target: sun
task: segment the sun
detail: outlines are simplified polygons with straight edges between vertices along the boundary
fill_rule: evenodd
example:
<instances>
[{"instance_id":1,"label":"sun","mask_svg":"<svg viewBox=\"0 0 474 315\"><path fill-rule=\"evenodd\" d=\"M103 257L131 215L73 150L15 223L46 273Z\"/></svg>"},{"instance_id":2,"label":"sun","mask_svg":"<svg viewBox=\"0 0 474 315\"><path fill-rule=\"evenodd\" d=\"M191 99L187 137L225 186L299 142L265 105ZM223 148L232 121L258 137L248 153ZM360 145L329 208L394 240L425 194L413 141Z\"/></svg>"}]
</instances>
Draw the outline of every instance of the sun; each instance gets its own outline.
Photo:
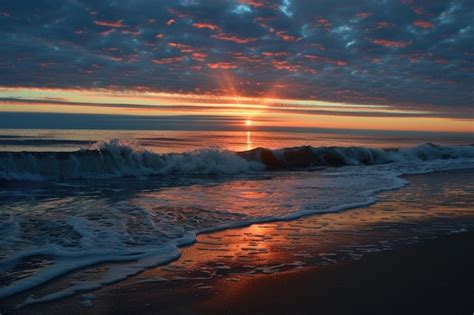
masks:
<instances>
[{"instance_id":1,"label":"sun","mask_svg":"<svg viewBox=\"0 0 474 315\"><path fill-rule=\"evenodd\" d=\"M252 121L250 120L246 120L245 123L246 126L251 126L252 125Z\"/></svg>"}]
</instances>

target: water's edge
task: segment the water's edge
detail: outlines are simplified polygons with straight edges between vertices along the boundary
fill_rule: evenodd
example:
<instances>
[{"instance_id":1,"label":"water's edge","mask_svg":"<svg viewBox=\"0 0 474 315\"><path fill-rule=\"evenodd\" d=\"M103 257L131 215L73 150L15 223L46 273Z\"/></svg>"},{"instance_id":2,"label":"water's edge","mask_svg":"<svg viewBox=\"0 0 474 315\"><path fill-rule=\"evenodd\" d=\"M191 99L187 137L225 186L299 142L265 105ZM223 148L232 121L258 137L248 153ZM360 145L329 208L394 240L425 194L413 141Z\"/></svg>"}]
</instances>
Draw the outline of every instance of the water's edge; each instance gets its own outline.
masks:
<instances>
[{"instance_id":1,"label":"water's edge","mask_svg":"<svg viewBox=\"0 0 474 315\"><path fill-rule=\"evenodd\" d=\"M95 265L117 262L126 262L135 261L133 267L127 266L123 268L119 267L105 277L97 281L79 284L72 286L67 289L47 295L37 299L30 296L17 308L28 305L52 301L70 296L80 292L85 292L95 290L107 285L115 283L136 275L147 269L168 264L178 259L181 255L181 248L195 244L197 235L211 233L218 231L235 229L249 226L256 224L296 220L303 217L326 213L342 211L369 206L377 202L377 194L386 191L395 191L409 185L409 182L403 178L407 175L420 175L435 172L448 172L455 169L461 169L472 170L472 167L464 168L459 167L447 170L441 170L425 171L418 173L402 174L398 174L396 184L391 187L386 187L375 190L368 190L363 192L368 198L366 202L347 204L317 212L309 211L303 211L284 217L265 217L254 220L223 225L215 227L189 232L181 238L172 240L161 246L151 253L136 253L136 255L129 255L127 259L106 259L102 256L96 256L82 266L75 266L68 268L66 263L64 267L56 270L55 274L50 274L50 279L44 278L36 282L23 287L19 286L12 290L5 290L9 287L0 289L0 299L7 298L20 293L46 284L57 279L57 278L76 271L83 270ZM23 255L19 255L13 258L15 260L21 259ZM50 253L54 256L54 250Z\"/></svg>"}]
</instances>

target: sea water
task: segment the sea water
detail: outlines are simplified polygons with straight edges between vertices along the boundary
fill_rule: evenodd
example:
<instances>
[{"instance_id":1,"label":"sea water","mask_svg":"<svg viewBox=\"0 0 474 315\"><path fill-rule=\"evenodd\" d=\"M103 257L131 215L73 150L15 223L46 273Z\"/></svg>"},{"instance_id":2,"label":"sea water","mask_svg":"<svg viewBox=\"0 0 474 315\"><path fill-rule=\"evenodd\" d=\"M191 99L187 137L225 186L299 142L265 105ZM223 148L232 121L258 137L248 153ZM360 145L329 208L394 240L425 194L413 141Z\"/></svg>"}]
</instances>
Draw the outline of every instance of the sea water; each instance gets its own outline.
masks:
<instances>
[{"instance_id":1,"label":"sea water","mask_svg":"<svg viewBox=\"0 0 474 315\"><path fill-rule=\"evenodd\" d=\"M84 131L38 132L9 130L0 135L0 220L0 299L45 283L68 272L100 263L132 261L123 268L118 266L100 279L72 284L70 288L41 299L48 300L99 287L137 273L144 269L179 257L181 246L192 243L198 233L246 225L257 222L295 219L302 216L344 210L376 202L376 192L396 189L408 184L400 175L474 167L474 147L469 144L469 138L462 139L442 137L435 143L412 143L417 141L433 139L387 135L367 136L358 135L298 134L283 133L250 135L254 140L249 141L247 133L213 133L203 134L155 132L110 132ZM33 297L25 303L36 302ZM123 137L111 139L117 134ZM219 145L210 148L209 143Z\"/></svg>"}]
</instances>

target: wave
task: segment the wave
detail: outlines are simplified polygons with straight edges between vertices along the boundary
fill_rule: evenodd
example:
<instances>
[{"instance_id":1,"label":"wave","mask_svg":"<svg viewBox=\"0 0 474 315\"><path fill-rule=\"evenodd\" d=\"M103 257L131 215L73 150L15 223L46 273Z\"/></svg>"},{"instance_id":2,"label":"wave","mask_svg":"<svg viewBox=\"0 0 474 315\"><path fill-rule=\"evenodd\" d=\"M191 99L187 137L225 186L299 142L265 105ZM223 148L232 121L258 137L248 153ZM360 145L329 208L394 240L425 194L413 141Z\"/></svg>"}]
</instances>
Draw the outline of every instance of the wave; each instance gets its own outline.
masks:
<instances>
[{"instance_id":1,"label":"wave","mask_svg":"<svg viewBox=\"0 0 474 315\"><path fill-rule=\"evenodd\" d=\"M443 159L470 158L474 157L474 146L442 146L430 143L409 148L393 149L383 149L359 147L316 147L306 146L273 150L261 148L239 153L240 156L250 161L258 161L264 164L267 170L302 169L321 166L329 166L366 165L383 164L395 162L413 162Z\"/></svg>"},{"instance_id":2,"label":"wave","mask_svg":"<svg viewBox=\"0 0 474 315\"><path fill-rule=\"evenodd\" d=\"M199 174L204 175L235 174L261 170L263 166L255 162L250 162L229 151L216 148L205 149L179 154L159 154L151 152L136 144L125 140L115 139L96 143L88 148L73 152L0 152L0 179L7 180L29 180L60 179L87 179L177 174Z\"/></svg>"},{"instance_id":3,"label":"wave","mask_svg":"<svg viewBox=\"0 0 474 315\"><path fill-rule=\"evenodd\" d=\"M441 146L429 143L414 147L398 149L381 149L358 147L316 147L306 146L273 150L262 148L241 152L233 152L216 148L203 149L179 154L159 154L151 152L136 144L125 140L115 139L96 143L89 147L75 152L0 152L0 180L9 181L21 180L28 181L55 179L89 179L137 176L168 175L210 175L237 174L267 170L298 170L319 167L333 167L349 165L367 165L442 159L474 158L474 146Z\"/></svg>"}]
</instances>

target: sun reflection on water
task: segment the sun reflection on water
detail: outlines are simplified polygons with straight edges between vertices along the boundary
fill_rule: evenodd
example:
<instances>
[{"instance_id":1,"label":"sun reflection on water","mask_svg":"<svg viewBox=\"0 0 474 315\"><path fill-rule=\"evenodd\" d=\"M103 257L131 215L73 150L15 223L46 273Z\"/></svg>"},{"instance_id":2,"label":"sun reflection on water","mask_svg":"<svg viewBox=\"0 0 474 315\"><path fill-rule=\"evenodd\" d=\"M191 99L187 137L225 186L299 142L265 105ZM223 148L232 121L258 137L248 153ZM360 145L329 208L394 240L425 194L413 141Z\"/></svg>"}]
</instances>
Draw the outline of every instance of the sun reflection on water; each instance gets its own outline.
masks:
<instances>
[{"instance_id":1,"label":"sun reflection on water","mask_svg":"<svg viewBox=\"0 0 474 315\"><path fill-rule=\"evenodd\" d=\"M251 131L247 131L246 134L246 146L247 150L251 150L252 148L252 142L251 135Z\"/></svg>"}]
</instances>

